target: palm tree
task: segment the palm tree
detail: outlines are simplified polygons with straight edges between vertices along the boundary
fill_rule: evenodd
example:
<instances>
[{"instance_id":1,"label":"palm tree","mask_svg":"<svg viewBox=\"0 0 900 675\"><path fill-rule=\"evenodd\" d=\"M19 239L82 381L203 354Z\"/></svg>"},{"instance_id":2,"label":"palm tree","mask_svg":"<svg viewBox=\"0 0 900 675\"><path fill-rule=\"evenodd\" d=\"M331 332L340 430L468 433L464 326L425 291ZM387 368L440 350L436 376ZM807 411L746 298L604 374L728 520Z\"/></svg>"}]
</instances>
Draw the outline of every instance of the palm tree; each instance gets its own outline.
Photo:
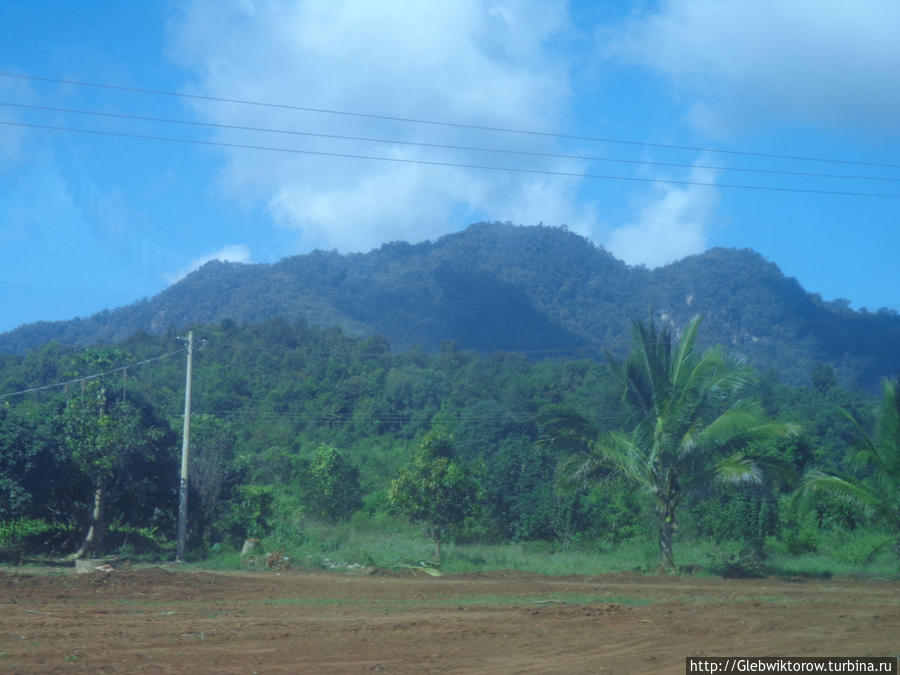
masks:
<instances>
[{"instance_id":1,"label":"palm tree","mask_svg":"<svg viewBox=\"0 0 900 675\"><path fill-rule=\"evenodd\" d=\"M860 466L870 470L866 479L844 478L813 470L805 475L797 494L800 511L806 511L817 496L828 495L845 500L866 510L889 531L894 540L897 557L900 566L900 398L898 394L898 384L885 379L882 385L882 400L874 437L869 436L854 418L847 411L841 411L856 427L859 439L859 444L855 459Z\"/></svg>"},{"instance_id":2,"label":"palm tree","mask_svg":"<svg viewBox=\"0 0 900 675\"><path fill-rule=\"evenodd\" d=\"M559 426L587 446L588 451L576 465L575 476L592 479L600 471L610 469L637 486L651 499L659 537L660 570L674 570L673 537L677 527L677 512L685 494L703 481L716 480L732 483L761 483L766 466L776 466L777 462L756 451L759 441L796 430L793 425L766 422L760 404L739 395L752 380L752 371L744 363L727 358L721 347L713 347L699 354L694 349L701 319L698 315L691 321L680 340L674 339L669 329L658 330L652 322L634 322L634 349L620 370L628 418L625 430L602 435L584 432L589 428L571 416Z\"/></svg>"}]
</instances>

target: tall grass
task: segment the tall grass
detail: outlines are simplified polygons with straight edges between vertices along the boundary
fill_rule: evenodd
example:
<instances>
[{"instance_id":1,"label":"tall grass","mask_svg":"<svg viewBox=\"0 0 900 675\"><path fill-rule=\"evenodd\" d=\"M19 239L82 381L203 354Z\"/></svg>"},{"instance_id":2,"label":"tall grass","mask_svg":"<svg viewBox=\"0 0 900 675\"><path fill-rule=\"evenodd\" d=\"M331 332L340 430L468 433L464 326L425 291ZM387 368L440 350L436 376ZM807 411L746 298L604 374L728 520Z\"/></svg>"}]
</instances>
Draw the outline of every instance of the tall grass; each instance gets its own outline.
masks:
<instances>
[{"instance_id":1,"label":"tall grass","mask_svg":"<svg viewBox=\"0 0 900 675\"><path fill-rule=\"evenodd\" d=\"M300 568L345 570L363 567L398 568L435 564L433 544L418 527L396 520L379 518L377 523L362 518L336 525L313 522L300 523L293 531L284 531L264 539L253 557L257 567L264 567L266 554L277 550L289 558L291 566ZM647 536L616 544L599 542L569 546L546 542L492 544L484 543L449 543L444 545L440 568L443 573L461 574L504 570L525 571L548 575L594 575L624 572L653 573L658 569L659 556L656 542ZM831 548L829 553L817 552L792 555L779 549L777 542L770 542L768 557L748 565L741 542L716 543L699 540L678 542L675 551L677 564L681 574L753 576L777 575L822 577L844 575L897 578L897 564L889 550L877 551L877 538L861 536L857 539L850 538ZM248 568L248 558L229 548L221 548L208 558L198 563L199 567L225 569Z\"/></svg>"}]
</instances>

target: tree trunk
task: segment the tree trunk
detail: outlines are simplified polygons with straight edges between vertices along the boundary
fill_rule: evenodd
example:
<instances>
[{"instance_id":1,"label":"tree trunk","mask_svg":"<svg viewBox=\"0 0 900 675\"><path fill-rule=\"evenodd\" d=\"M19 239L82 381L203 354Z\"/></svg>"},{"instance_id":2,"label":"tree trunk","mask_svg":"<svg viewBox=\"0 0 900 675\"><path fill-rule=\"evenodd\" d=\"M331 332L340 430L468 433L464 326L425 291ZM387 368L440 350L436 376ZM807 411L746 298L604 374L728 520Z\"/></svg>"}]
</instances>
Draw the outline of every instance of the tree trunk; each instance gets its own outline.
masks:
<instances>
[{"instance_id":1,"label":"tree trunk","mask_svg":"<svg viewBox=\"0 0 900 675\"><path fill-rule=\"evenodd\" d=\"M672 543L674 532L674 523L670 522L664 520L660 525L659 545L660 555L660 572L671 572L675 570Z\"/></svg>"},{"instance_id":2,"label":"tree trunk","mask_svg":"<svg viewBox=\"0 0 900 675\"><path fill-rule=\"evenodd\" d=\"M660 565L659 572L673 572L675 569L673 551L673 539L676 528L675 513L674 505L671 500L661 500L657 507L657 514L660 520L659 539Z\"/></svg>"},{"instance_id":3,"label":"tree trunk","mask_svg":"<svg viewBox=\"0 0 900 675\"><path fill-rule=\"evenodd\" d=\"M103 522L103 488L99 486L95 489L94 496L94 503L91 516L91 521L90 526L81 547L74 553L67 557L67 560L81 559L94 552L98 548L102 538Z\"/></svg>"},{"instance_id":4,"label":"tree trunk","mask_svg":"<svg viewBox=\"0 0 900 675\"><path fill-rule=\"evenodd\" d=\"M437 563L441 563L441 532L440 528L433 528L433 536L435 547L435 559Z\"/></svg>"}]
</instances>

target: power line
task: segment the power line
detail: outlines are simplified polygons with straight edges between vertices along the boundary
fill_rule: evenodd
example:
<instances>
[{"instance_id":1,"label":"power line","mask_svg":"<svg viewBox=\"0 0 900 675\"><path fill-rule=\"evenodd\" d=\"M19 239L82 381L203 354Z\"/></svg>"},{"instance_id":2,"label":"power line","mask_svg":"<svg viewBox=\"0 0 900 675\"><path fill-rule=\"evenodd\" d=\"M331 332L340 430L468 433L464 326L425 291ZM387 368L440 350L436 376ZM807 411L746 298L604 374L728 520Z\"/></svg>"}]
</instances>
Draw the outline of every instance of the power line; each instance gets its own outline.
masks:
<instances>
[{"instance_id":1,"label":"power line","mask_svg":"<svg viewBox=\"0 0 900 675\"><path fill-rule=\"evenodd\" d=\"M107 131L6 121L0 121L0 125L106 136L239 149L259 150L303 155L390 162L417 165L447 167L566 177L599 179L659 184L682 185L791 193L895 199L900 198L900 194L877 193L738 184L697 181L583 173L516 167L502 167L476 164L377 156L348 153L340 153L248 144L243 144Z\"/></svg>"},{"instance_id":2,"label":"power line","mask_svg":"<svg viewBox=\"0 0 900 675\"><path fill-rule=\"evenodd\" d=\"M0 399L6 399L21 395L62 387L87 381L135 368L184 352L187 347L138 362L99 373L79 377L69 380L39 387L35 387L15 392L0 395Z\"/></svg>"},{"instance_id":3,"label":"power line","mask_svg":"<svg viewBox=\"0 0 900 675\"><path fill-rule=\"evenodd\" d=\"M340 140L479 152L586 161L593 161L634 165L684 168L804 177L900 182L900 177L876 176L799 171L700 164L692 163L626 159L600 156L533 151L491 147L474 146L337 134L208 122L61 107L28 104L0 101L0 106L119 119L211 128Z\"/></svg>"},{"instance_id":4,"label":"power line","mask_svg":"<svg viewBox=\"0 0 900 675\"><path fill-rule=\"evenodd\" d=\"M0 72L0 77L15 78L152 95L246 105L279 109L391 121L407 123L514 134L626 145L765 158L887 168L900 168L900 164L874 162L810 156L747 151L725 148L660 143L608 137L599 137L503 127L406 117L286 104L280 104L244 99L220 97L152 89L57 78L52 78L19 73Z\"/></svg>"}]
</instances>

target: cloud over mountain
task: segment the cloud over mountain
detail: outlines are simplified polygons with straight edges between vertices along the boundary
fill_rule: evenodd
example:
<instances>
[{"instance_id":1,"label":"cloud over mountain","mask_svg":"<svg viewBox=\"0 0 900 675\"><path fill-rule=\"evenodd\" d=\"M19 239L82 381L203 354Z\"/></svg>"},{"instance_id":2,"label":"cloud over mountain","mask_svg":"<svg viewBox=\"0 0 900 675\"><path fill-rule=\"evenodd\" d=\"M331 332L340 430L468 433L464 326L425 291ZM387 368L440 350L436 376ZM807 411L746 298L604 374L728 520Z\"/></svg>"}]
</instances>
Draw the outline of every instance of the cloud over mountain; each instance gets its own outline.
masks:
<instances>
[{"instance_id":1,"label":"cloud over mountain","mask_svg":"<svg viewBox=\"0 0 900 675\"><path fill-rule=\"evenodd\" d=\"M551 38L570 26L565 2L462 1L421 3L336 1L332 2L190 3L175 24L172 56L194 73L191 91L199 94L423 119L455 121L497 127L558 130L570 99L568 63L551 48ZM228 191L265 205L277 224L299 232L304 248L319 247L352 251L367 250L390 240L422 241L474 218L563 223L583 232L593 226L593 210L576 202L579 178L491 171L466 167L426 166L397 162L234 150L226 151L227 166L221 179ZM218 123L390 139L396 143L364 143L330 138L218 131L219 140L294 148L302 150L472 165L525 166L579 172L581 166L573 161L522 159L483 152L417 147L403 143L420 142L481 147L511 146L528 150L553 150L552 139L491 134L474 130L356 117L204 102L195 106L197 117Z\"/></svg>"}]
</instances>

